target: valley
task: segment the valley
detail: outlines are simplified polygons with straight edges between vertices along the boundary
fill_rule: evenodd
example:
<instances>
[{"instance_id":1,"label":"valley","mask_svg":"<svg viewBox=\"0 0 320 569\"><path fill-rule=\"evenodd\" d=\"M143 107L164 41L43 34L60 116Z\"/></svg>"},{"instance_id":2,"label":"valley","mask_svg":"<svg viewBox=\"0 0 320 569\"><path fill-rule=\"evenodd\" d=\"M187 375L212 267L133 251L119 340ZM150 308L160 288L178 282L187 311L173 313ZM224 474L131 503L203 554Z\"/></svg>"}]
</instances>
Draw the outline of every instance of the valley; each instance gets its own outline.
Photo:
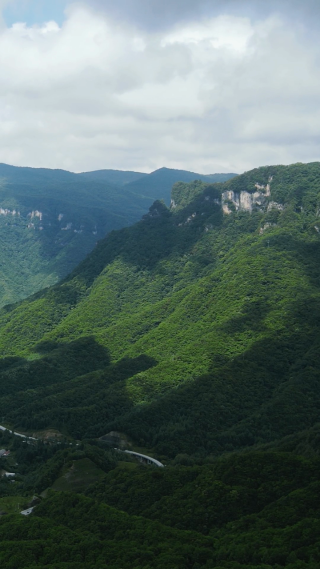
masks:
<instances>
[{"instance_id":1,"label":"valley","mask_svg":"<svg viewBox=\"0 0 320 569\"><path fill-rule=\"evenodd\" d=\"M96 243L109 232L137 222L148 209L154 199L155 188L161 186L164 199L169 199L172 184L177 180L188 180L201 175L188 172L168 169L164 168L150 174L107 170L78 174L62 170L56 170L16 167L0 163L0 306L12 303L27 297L41 289L51 286L67 275L95 247ZM227 179L233 175L219 175L213 175L213 179Z\"/></svg>"}]
</instances>

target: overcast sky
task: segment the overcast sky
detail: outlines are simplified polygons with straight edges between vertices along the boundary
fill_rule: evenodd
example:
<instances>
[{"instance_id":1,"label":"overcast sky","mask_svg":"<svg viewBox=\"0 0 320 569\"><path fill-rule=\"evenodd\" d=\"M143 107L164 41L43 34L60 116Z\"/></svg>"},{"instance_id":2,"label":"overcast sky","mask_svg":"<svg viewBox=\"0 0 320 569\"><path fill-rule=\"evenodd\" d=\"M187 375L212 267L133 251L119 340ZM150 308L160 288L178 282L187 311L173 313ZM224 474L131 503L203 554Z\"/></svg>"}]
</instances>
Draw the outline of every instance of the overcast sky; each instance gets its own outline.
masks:
<instances>
[{"instance_id":1,"label":"overcast sky","mask_svg":"<svg viewBox=\"0 0 320 569\"><path fill-rule=\"evenodd\" d=\"M151 171L162 166L186 169L205 173L245 171L260 165L312 161L319 160L320 118L320 0L244 1L240 0L95 0L76 2L61 0L0 0L1 19L0 32L0 162L37 167L62 168L74 171L82 171L106 168Z\"/></svg>"}]
</instances>

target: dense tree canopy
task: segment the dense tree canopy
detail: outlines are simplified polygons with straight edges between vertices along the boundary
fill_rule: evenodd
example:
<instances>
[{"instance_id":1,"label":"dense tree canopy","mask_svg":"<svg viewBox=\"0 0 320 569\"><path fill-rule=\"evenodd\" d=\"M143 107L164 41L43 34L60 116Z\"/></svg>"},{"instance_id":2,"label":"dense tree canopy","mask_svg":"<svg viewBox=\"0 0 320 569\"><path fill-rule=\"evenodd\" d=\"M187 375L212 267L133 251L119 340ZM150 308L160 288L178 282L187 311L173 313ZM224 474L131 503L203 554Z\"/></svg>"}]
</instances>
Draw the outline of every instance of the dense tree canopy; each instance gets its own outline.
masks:
<instances>
[{"instance_id":1,"label":"dense tree canopy","mask_svg":"<svg viewBox=\"0 0 320 569\"><path fill-rule=\"evenodd\" d=\"M17 461L15 484L2 478L1 489L13 513L0 519L0 560L9 567L61 567L173 567L187 567L316 569L319 565L319 428L320 394L319 383L320 261L320 164L264 167L216 185L203 180L173 186L173 208L158 200L135 226L111 232L62 283L0 312L0 411L3 424L49 441L28 444L4 431L3 445L11 449L11 458L2 459L1 467L9 471ZM143 466L107 446L100 438L111 431L129 447L157 457L167 465L163 470ZM14 514L18 496L28 501L33 492L41 493L49 488L53 489L27 520ZM14 543L20 543L15 557L8 557ZM223 200L227 200L229 215L222 214ZM262 200L250 201L258 188ZM56 551L56 542L63 542L62 555ZM252 203L246 210L238 204Z\"/></svg>"}]
</instances>

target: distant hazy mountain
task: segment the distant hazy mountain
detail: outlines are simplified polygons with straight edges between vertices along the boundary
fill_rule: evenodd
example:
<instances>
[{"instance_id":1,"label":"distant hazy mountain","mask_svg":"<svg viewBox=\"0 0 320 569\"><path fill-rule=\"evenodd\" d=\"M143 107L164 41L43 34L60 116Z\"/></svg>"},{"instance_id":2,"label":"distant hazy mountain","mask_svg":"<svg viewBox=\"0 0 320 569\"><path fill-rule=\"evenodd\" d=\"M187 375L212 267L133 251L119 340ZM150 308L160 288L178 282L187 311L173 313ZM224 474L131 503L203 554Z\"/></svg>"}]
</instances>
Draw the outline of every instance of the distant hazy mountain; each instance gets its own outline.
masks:
<instances>
[{"instance_id":1,"label":"distant hazy mountain","mask_svg":"<svg viewBox=\"0 0 320 569\"><path fill-rule=\"evenodd\" d=\"M177 180L193 179L200 175L163 169L148 175L143 173L108 170L77 174L66 171L41 168L16 167L0 163L0 306L24 298L40 289L55 283L71 271L93 248L96 242L112 230L127 226L139 220L146 212L156 197L168 197L173 182Z\"/></svg>"},{"instance_id":2,"label":"distant hazy mountain","mask_svg":"<svg viewBox=\"0 0 320 569\"><path fill-rule=\"evenodd\" d=\"M0 306L25 297L42 288L53 284L73 269L92 249L97 241L106 235L109 231L129 225L141 218L152 201L133 194L122 187L102 180L89 179L63 170L21 168L0 164Z\"/></svg>"},{"instance_id":3,"label":"distant hazy mountain","mask_svg":"<svg viewBox=\"0 0 320 569\"><path fill-rule=\"evenodd\" d=\"M124 185L142 178L149 175L148 174L139 172L129 171L113 170L108 169L104 170L100 170L89 172L78 173L79 177L83 177L92 180L103 181L109 183L120 185Z\"/></svg>"},{"instance_id":4,"label":"distant hazy mountain","mask_svg":"<svg viewBox=\"0 0 320 569\"><path fill-rule=\"evenodd\" d=\"M81 177L92 180L103 181L114 184L122 185L126 185L126 189L129 190L135 194L154 199L162 199L169 204L170 202L171 189L174 183L179 181L184 182L190 182L198 179L210 183L224 182L237 175L233 173L205 175L193 172L163 167L148 174L137 172L113 170L101 170L77 174Z\"/></svg>"},{"instance_id":5,"label":"distant hazy mountain","mask_svg":"<svg viewBox=\"0 0 320 569\"><path fill-rule=\"evenodd\" d=\"M126 189L132 191L133 193L158 199L163 200L168 204L170 203L171 191L173 184L179 181L184 182L190 182L198 179L210 183L224 182L237 175L233 173L204 175L198 173L167 168L161 168L143 177L126 185Z\"/></svg>"}]
</instances>

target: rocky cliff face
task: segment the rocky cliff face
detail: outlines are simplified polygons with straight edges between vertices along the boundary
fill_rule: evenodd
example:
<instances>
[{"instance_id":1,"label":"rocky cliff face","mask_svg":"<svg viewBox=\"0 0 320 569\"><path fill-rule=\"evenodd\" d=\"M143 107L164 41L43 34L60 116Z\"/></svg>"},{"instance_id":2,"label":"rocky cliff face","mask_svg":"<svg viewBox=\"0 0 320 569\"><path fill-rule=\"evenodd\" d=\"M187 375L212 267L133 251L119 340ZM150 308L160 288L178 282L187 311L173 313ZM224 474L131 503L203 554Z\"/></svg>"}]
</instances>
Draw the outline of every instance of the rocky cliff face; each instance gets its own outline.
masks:
<instances>
[{"instance_id":1,"label":"rocky cliff face","mask_svg":"<svg viewBox=\"0 0 320 569\"><path fill-rule=\"evenodd\" d=\"M270 185L272 181L272 177L269 177L268 185L267 183L266 186L255 183L255 192L242 191L237 193L232 190L227 190L222 193L221 201L222 209L225 214L230 214L233 209L237 210L242 210L251 212L254 206L262 207L267 206L271 203L268 199L271 195L271 189Z\"/></svg>"},{"instance_id":2,"label":"rocky cliff face","mask_svg":"<svg viewBox=\"0 0 320 569\"><path fill-rule=\"evenodd\" d=\"M235 211L243 211L252 212L253 210L268 211L273 209L280 210L284 210L284 205L272 199L271 194L273 176L269 175L265 184L259 183L252 180L247 180L247 184L242 184L244 189L228 185L227 187L218 184L207 186L202 182L196 181L190 184L177 183L173 186L171 204L170 208L172 212L177 213L188 205L192 203L197 196L204 196L202 200L210 205L216 204L222 208L223 214L228 215ZM190 212L189 216L179 223L180 226L192 222L197 215L196 211ZM201 215L205 215L202 211Z\"/></svg>"}]
</instances>

